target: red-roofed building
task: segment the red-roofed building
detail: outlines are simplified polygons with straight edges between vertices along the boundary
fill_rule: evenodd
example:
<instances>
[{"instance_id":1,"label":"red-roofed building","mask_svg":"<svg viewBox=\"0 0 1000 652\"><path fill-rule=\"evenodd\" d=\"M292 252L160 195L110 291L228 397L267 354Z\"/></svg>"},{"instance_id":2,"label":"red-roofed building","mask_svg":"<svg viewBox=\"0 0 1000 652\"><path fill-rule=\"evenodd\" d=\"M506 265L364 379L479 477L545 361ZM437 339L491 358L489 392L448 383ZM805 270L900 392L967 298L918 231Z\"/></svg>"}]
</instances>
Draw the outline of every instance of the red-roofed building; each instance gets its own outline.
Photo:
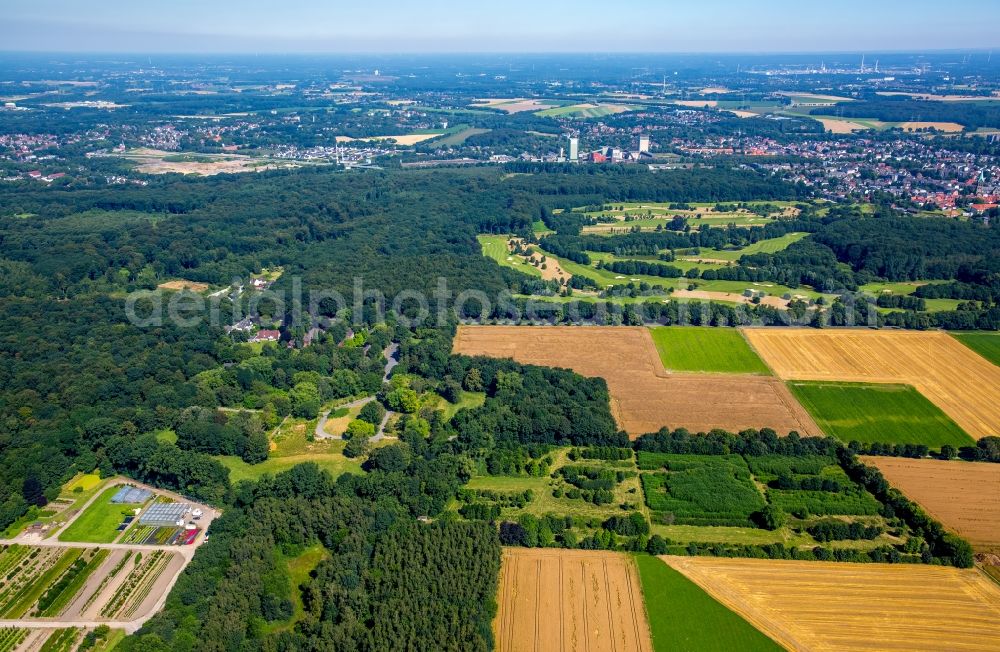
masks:
<instances>
[{"instance_id":1,"label":"red-roofed building","mask_svg":"<svg viewBox=\"0 0 1000 652\"><path fill-rule=\"evenodd\" d=\"M277 341L280 339L280 331L276 330L261 329L248 341L252 343L258 342Z\"/></svg>"}]
</instances>

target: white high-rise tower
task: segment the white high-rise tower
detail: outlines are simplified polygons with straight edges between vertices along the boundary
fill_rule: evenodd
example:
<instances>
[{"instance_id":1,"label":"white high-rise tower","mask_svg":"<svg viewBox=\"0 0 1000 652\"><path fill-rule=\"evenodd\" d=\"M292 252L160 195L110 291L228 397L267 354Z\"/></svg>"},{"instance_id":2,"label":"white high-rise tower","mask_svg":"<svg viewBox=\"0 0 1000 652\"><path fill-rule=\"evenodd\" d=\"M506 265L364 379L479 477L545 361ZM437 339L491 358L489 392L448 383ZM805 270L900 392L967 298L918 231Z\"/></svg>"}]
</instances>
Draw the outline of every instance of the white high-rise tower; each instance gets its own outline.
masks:
<instances>
[{"instance_id":1,"label":"white high-rise tower","mask_svg":"<svg viewBox=\"0 0 1000 652\"><path fill-rule=\"evenodd\" d=\"M643 134L639 136L639 153L648 153L650 150L650 139L649 135Z\"/></svg>"},{"instance_id":2,"label":"white high-rise tower","mask_svg":"<svg viewBox=\"0 0 1000 652\"><path fill-rule=\"evenodd\" d=\"M569 139L569 162L577 163L579 159L579 138L572 135Z\"/></svg>"}]
</instances>

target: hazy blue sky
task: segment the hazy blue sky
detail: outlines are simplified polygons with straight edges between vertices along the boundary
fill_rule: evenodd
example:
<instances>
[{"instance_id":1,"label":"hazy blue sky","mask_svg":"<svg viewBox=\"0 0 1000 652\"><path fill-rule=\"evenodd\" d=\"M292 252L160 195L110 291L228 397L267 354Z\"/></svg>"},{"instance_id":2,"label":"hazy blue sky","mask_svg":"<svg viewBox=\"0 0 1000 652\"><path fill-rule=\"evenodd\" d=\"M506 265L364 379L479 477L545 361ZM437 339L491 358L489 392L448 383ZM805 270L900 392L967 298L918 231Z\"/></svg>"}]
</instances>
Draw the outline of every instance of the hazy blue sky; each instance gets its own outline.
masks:
<instances>
[{"instance_id":1,"label":"hazy blue sky","mask_svg":"<svg viewBox=\"0 0 1000 652\"><path fill-rule=\"evenodd\" d=\"M170 52L590 52L823 51L964 49L1000 47L1000 0L838 0L830 3L805 0L506 0L491 2L467 0L99 0L0 0L0 50Z\"/></svg>"}]
</instances>

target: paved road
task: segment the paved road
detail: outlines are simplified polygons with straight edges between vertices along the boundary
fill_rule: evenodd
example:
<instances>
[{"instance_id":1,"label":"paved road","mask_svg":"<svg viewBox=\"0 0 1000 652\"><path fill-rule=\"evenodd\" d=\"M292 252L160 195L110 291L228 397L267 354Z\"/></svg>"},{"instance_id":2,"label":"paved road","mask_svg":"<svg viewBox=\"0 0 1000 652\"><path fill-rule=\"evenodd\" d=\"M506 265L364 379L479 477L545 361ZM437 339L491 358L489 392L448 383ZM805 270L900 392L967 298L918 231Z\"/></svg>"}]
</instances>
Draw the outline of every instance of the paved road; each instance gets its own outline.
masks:
<instances>
[{"instance_id":1,"label":"paved road","mask_svg":"<svg viewBox=\"0 0 1000 652\"><path fill-rule=\"evenodd\" d=\"M388 421L390 417L393 413L387 410L377 430L376 434L369 439L369 442L376 443L380 441L386 437L384 431Z\"/></svg>"},{"instance_id":2,"label":"paved road","mask_svg":"<svg viewBox=\"0 0 1000 652\"><path fill-rule=\"evenodd\" d=\"M394 368L398 365L398 361L395 357L399 349L399 344L394 342L383 350L383 355L387 361L384 369L383 382L387 382ZM327 439L334 437L325 432L325 428L330 412L330 410L321 415L315 428L315 438L320 439ZM384 438L384 429L391 414L387 412L377 430L376 434L369 440L374 443ZM339 406L335 409L347 408L349 409L362 406L374 400L375 396L370 396Z\"/></svg>"},{"instance_id":3,"label":"paved road","mask_svg":"<svg viewBox=\"0 0 1000 652\"><path fill-rule=\"evenodd\" d=\"M325 439L338 438L325 432L324 430L330 411L327 411L321 415L315 428L315 437L318 439ZM345 408L350 409L363 406L376 399L372 395L349 403L337 406L337 410Z\"/></svg>"},{"instance_id":4,"label":"paved road","mask_svg":"<svg viewBox=\"0 0 1000 652\"><path fill-rule=\"evenodd\" d=\"M399 349L399 344L394 342L383 350L383 355L387 360L384 371L383 382L387 382L391 374L394 367L398 365L398 361L395 357Z\"/></svg>"}]
</instances>

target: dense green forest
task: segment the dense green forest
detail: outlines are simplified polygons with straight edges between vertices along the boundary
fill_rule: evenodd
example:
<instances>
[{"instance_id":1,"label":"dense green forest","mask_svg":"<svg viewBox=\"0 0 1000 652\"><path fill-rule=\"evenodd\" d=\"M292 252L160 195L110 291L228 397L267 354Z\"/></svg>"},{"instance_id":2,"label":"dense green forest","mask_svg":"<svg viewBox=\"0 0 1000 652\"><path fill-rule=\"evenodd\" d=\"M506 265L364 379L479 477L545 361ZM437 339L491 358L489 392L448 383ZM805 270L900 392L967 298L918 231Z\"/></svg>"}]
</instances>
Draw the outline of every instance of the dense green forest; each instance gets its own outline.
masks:
<instances>
[{"instance_id":1,"label":"dense green forest","mask_svg":"<svg viewBox=\"0 0 1000 652\"><path fill-rule=\"evenodd\" d=\"M77 472L119 473L225 507L225 514L170 596L166 610L123 644L125 650L490 649L500 541L532 543L530 523L496 523L496 510L466 509L464 519L447 510L479 467L542 473L545 453L551 446L597 447L612 457L631 445L614 423L605 382L560 370L450 354L458 316L447 312L410 324L417 308L403 302L397 315L379 313L404 290L434 295L443 284L445 307L465 289L500 297L531 287L532 281L482 255L477 233L517 233L533 239L530 226L539 218L558 232L541 243L570 257L592 251L647 253L666 248L739 246L798 230L812 234L783 253L741 262L735 268L823 286L827 277L849 289L869 278L926 275L980 287L993 271L981 243L993 243L993 233L968 224L810 214L757 229L738 228L633 234L603 238L582 235L574 207L618 200L697 201L792 200L805 197L807 190L745 170L705 169L654 174L634 168L574 168L515 164L506 169L338 172L316 169L191 180L165 176L144 187L107 190L20 187L0 195L0 523L3 528L54 498L63 482ZM266 432L285 416L314 419L322 403L367 395L402 412L399 443L375 449L364 459L364 472L332 478L313 464L235 486L215 455L237 456L250 465L268 458ZM140 327L126 318L130 293L176 279L203 282L218 295L219 318ZM279 344L257 349L244 343L248 334L224 329L248 311L252 294L229 291L265 270L282 269L271 293L376 291L343 306L327 300L300 307L261 303L257 314L281 334ZM660 550L645 521L625 511L592 527L578 545ZM734 324L749 316L778 324L777 310L758 305L739 315L732 306L694 305L682 317L695 323ZM561 476L595 504L606 502L609 479L583 465ZM915 512L907 517L926 535L931 557L948 562L958 546ZM771 452L788 445L765 433L729 440L718 433L703 440L749 456L739 442ZM854 480L904 514L909 507L839 450ZM482 399L445 418L442 411L404 405L419 395L437 394L453 404L466 392ZM324 554L303 585L292 587L287 562L320 547ZM621 323L680 322L677 305L658 302L655 315L621 311ZM399 344L397 373L406 383L383 385L384 349L391 343ZM640 451L665 447L662 433L639 441ZM320 325L325 329L303 347L308 329ZM161 430L174 430L176 444L155 436ZM924 268L907 263L914 256L928 257ZM600 312L592 302L582 316Z\"/></svg>"},{"instance_id":2,"label":"dense green forest","mask_svg":"<svg viewBox=\"0 0 1000 652\"><path fill-rule=\"evenodd\" d=\"M375 650L393 649L492 650L492 622L500 561L500 548L494 529L485 523L418 523L388 494L371 500L356 497L312 464L304 464L271 480L239 487L235 502L212 528L212 539L188 566L169 598L166 609L121 648L135 651L336 649ZM302 586L292 586L286 563L318 543L326 553ZM304 612L296 619L292 602L300 599Z\"/></svg>"},{"instance_id":3,"label":"dense green forest","mask_svg":"<svg viewBox=\"0 0 1000 652\"><path fill-rule=\"evenodd\" d=\"M190 406L266 408L279 415L312 411L307 394L292 391L303 381L315 386L320 401L378 389L381 345L400 340L402 366L440 383L462 384L466 371L451 357L448 330L382 331L366 350L339 348L345 329L336 326L307 350L282 351L258 360L221 331L234 307L223 297L220 320L184 329L168 321L155 328L138 328L125 319L125 293L179 278L221 287L269 267L285 269L273 291L331 289L350 297L356 281L391 298L404 289L431 293L443 282L452 296L469 288L489 295L531 288L530 280L481 256L477 232L527 232L539 216L559 232L541 241L547 251L587 261L587 250L637 255L675 248L740 246L797 230L812 234L780 253L747 255L736 267L702 273L717 278L758 279L849 291L870 280L948 279L954 282L921 290L929 296L977 299L981 309L934 316L939 325L995 328L999 320L995 306L997 231L970 223L876 215L868 218L839 208L820 219L808 207L799 218L762 227L652 232L606 237L578 235L583 217L564 208L637 198L675 201L797 198L802 189L746 171L708 169L652 174L633 168L554 167L514 164L509 170L393 171L341 174L318 169L193 180L166 176L145 187L101 190L19 187L0 196L0 326L0 381L0 455L6 472L0 490L0 524L7 524L28 510L21 484L38 480L50 498L67 475L105 463L109 440L179 426L184 451L244 454L256 426L247 423L239 435L184 414ZM516 391L522 422L515 424L491 395L478 419L455 422L462 439L475 440L480 430L499 440L615 438L609 418L569 419L578 405L530 390L536 380L559 388L560 381L533 370ZM781 324L779 311L759 305L740 312L722 304L693 305L682 317L695 323L736 324L752 319ZM302 334L322 317L351 317L359 306L321 302L297 324L282 323L283 338L301 342ZM664 304L644 315L613 307L618 323L679 322L676 305ZM356 317L371 324L378 320L378 299L368 298ZM884 319L923 328L934 323L899 312ZM601 304L581 303L581 317L601 315ZM491 383L498 363L482 363L486 383ZM265 303L260 309L270 316L276 309Z\"/></svg>"}]
</instances>

